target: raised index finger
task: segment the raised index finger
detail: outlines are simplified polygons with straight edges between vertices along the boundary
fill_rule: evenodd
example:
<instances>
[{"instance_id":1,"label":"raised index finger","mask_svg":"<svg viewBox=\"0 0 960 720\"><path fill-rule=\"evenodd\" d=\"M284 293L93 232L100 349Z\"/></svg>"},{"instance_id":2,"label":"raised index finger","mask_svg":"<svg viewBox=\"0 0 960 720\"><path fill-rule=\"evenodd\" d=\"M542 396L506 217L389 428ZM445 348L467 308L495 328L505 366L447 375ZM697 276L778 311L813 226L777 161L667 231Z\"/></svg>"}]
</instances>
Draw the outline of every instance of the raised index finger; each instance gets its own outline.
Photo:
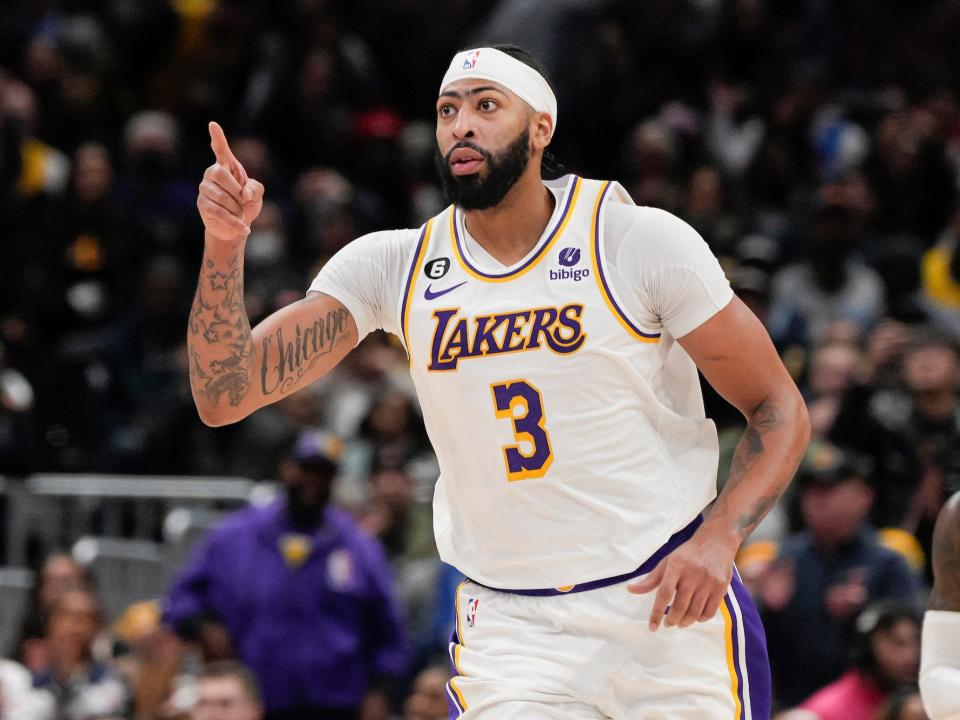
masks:
<instances>
[{"instance_id":1,"label":"raised index finger","mask_svg":"<svg viewBox=\"0 0 960 720\"><path fill-rule=\"evenodd\" d=\"M211 146L215 155L217 162L228 167L237 162L230 148L222 128L217 122L211 121L208 126L211 139Z\"/></svg>"},{"instance_id":2,"label":"raised index finger","mask_svg":"<svg viewBox=\"0 0 960 720\"><path fill-rule=\"evenodd\" d=\"M218 164L228 168L231 174L241 186L245 185L248 179L245 169L235 157L230 149L222 129L218 123L211 121L209 124L209 130L211 137L211 147L213 148Z\"/></svg>"}]
</instances>

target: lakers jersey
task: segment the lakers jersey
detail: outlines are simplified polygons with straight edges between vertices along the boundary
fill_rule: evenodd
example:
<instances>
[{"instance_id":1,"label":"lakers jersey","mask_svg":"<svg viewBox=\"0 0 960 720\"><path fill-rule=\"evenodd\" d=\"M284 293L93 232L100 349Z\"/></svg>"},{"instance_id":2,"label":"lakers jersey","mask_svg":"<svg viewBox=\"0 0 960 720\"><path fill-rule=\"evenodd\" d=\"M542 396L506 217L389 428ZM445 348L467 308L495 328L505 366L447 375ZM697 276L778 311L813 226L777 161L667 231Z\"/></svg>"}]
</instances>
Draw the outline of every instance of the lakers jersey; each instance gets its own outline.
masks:
<instances>
[{"instance_id":1,"label":"lakers jersey","mask_svg":"<svg viewBox=\"0 0 960 720\"><path fill-rule=\"evenodd\" d=\"M714 496L718 450L715 427L704 416L696 369L689 357L663 327L628 314L611 273L603 242L606 209L612 203L633 203L618 184L567 176L553 217L536 247L521 264L498 273L482 266L471 253L461 211L451 206L419 230L398 310L400 329L428 432L442 469L434 498L434 527L441 557L481 584L507 589L563 587L632 571L674 532L689 523Z\"/></svg>"}]
</instances>

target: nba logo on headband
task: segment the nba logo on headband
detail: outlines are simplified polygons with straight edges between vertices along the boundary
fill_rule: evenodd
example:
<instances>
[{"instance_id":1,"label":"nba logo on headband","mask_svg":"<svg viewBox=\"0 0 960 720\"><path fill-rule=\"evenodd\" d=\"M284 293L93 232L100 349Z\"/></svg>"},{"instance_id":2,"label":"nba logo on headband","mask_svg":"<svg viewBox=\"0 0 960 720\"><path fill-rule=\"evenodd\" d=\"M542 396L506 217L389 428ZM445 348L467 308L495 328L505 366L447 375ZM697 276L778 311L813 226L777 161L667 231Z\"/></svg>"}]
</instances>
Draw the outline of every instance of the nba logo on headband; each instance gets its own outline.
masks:
<instances>
[{"instance_id":1,"label":"nba logo on headband","mask_svg":"<svg viewBox=\"0 0 960 720\"><path fill-rule=\"evenodd\" d=\"M552 118L554 132L557 124L557 103L553 92L545 78L537 70L512 56L495 48L483 47L458 52L452 59L440 86L440 94L452 83L462 79L490 80L498 83L516 95L537 112L544 112ZM484 58L483 66L478 68L481 52Z\"/></svg>"}]
</instances>

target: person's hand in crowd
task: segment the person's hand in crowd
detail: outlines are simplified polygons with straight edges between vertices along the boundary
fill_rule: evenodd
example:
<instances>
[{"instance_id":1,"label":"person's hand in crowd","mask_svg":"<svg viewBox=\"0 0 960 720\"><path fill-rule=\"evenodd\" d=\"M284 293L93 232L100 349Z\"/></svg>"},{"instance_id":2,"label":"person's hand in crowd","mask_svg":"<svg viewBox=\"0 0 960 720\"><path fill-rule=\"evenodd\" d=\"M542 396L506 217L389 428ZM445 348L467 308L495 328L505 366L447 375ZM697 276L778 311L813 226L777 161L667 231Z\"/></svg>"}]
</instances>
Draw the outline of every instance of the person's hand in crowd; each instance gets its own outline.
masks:
<instances>
[{"instance_id":1,"label":"person's hand in crowd","mask_svg":"<svg viewBox=\"0 0 960 720\"><path fill-rule=\"evenodd\" d=\"M259 181L249 178L243 167L232 152L222 129L216 122L210 122L209 127L212 148L215 156L215 163L207 168L199 188L197 206L206 230L207 237L221 243L238 246L250 233L250 225L258 217L263 205L264 186Z\"/></svg>"},{"instance_id":2,"label":"person's hand in crowd","mask_svg":"<svg viewBox=\"0 0 960 720\"><path fill-rule=\"evenodd\" d=\"M394 525L394 518L393 514L388 506L381 502L373 502L364 508L359 520L361 528L368 534L374 537L382 538L385 533Z\"/></svg>"},{"instance_id":3,"label":"person's hand in crowd","mask_svg":"<svg viewBox=\"0 0 960 720\"><path fill-rule=\"evenodd\" d=\"M944 503L944 470L934 460L931 453L927 453L928 457L924 457L924 448L920 448L922 475L911 500L909 508L901 526L913 533L922 520L935 521Z\"/></svg>"},{"instance_id":4,"label":"person's hand in crowd","mask_svg":"<svg viewBox=\"0 0 960 720\"><path fill-rule=\"evenodd\" d=\"M893 320L887 319L880 323L869 336L866 349L862 356L861 361L856 371L856 378L860 383L868 385L873 383L882 372L890 369L901 356L909 344L910 340L910 331L906 324Z\"/></svg>"},{"instance_id":5,"label":"person's hand in crowd","mask_svg":"<svg viewBox=\"0 0 960 720\"><path fill-rule=\"evenodd\" d=\"M205 622L200 631L198 639L201 652L206 663L235 658L235 654L232 639L228 630L224 625L214 622Z\"/></svg>"},{"instance_id":6,"label":"person's hand in crowd","mask_svg":"<svg viewBox=\"0 0 960 720\"><path fill-rule=\"evenodd\" d=\"M46 641L42 638L31 638L23 641L22 654L23 663L31 672L38 673L48 668L50 662L48 649Z\"/></svg>"},{"instance_id":7,"label":"person's hand in crowd","mask_svg":"<svg viewBox=\"0 0 960 720\"><path fill-rule=\"evenodd\" d=\"M782 611L792 599L796 584L796 574L794 561L788 559L777 559L771 563L759 580L759 586L758 595L763 607L774 612Z\"/></svg>"},{"instance_id":8,"label":"person's hand in crowd","mask_svg":"<svg viewBox=\"0 0 960 720\"><path fill-rule=\"evenodd\" d=\"M829 587L826 593L825 604L827 612L831 617L840 620L848 619L861 611L866 604L868 598L868 594L865 582L865 572L860 570L850 572L844 582Z\"/></svg>"}]
</instances>

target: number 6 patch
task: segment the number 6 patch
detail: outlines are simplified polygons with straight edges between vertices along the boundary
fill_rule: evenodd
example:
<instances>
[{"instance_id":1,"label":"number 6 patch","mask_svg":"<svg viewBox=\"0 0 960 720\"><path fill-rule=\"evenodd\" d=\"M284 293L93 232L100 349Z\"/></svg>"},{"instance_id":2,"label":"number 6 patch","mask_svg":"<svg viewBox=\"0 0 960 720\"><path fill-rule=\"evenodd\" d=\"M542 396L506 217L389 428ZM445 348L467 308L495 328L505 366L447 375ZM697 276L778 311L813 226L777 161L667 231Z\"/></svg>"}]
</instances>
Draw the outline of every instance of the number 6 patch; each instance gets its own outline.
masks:
<instances>
[{"instance_id":1,"label":"number 6 patch","mask_svg":"<svg viewBox=\"0 0 960 720\"><path fill-rule=\"evenodd\" d=\"M442 258L434 259L426 264L424 270L425 274L428 278L436 280L442 278L449 270L451 262L449 258L444 257Z\"/></svg>"}]
</instances>

